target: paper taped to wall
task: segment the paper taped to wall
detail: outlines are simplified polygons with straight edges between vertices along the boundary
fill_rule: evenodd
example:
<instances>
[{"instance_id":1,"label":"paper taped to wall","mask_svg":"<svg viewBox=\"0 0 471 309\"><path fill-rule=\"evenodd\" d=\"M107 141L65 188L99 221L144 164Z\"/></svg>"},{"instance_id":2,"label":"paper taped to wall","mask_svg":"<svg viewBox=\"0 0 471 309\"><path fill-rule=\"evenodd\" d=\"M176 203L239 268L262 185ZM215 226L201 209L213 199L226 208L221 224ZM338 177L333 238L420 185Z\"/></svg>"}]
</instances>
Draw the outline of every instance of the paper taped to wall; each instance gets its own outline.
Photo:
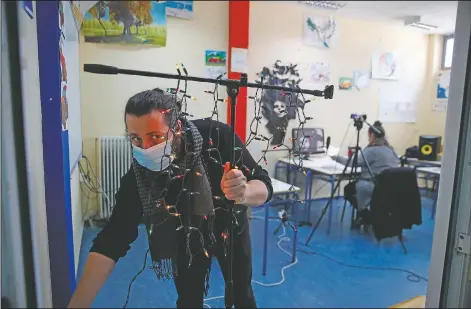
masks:
<instances>
[{"instance_id":1,"label":"paper taped to wall","mask_svg":"<svg viewBox=\"0 0 471 309\"><path fill-rule=\"evenodd\" d=\"M248 73L248 51L247 49L239 48L232 48L231 51L231 72L246 73Z\"/></svg>"},{"instance_id":2,"label":"paper taped to wall","mask_svg":"<svg viewBox=\"0 0 471 309\"><path fill-rule=\"evenodd\" d=\"M417 108L418 92L409 84L405 82L391 82L380 87L380 96L379 119L384 122L399 122L412 123L416 121Z\"/></svg>"}]
</instances>

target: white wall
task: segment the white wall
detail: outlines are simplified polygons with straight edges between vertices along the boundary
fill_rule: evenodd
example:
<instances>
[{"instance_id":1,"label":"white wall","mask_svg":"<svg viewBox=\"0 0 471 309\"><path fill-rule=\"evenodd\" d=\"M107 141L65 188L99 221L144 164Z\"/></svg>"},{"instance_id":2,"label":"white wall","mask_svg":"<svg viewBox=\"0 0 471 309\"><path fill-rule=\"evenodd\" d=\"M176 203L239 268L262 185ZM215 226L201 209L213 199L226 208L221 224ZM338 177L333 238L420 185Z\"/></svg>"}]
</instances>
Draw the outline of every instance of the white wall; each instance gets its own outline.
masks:
<instances>
[{"instance_id":1,"label":"white wall","mask_svg":"<svg viewBox=\"0 0 471 309\"><path fill-rule=\"evenodd\" d=\"M379 104L379 90L381 86L392 81L371 80L371 86L367 89L347 91L338 90L339 77L353 77L353 70L371 70L371 55L376 52L393 51L402 54L403 79L419 92L417 120L415 123L384 123L389 140L401 155L407 147L418 144L418 135L431 133L443 135L445 114L432 111L432 95L435 89L432 83L437 72L436 66L431 66L439 51L434 51L436 38L427 35L417 30L385 22L337 18L337 26L339 30L339 36L335 45L327 50L304 46L302 42L303 20L303 12L309 12L325 16L327 11L318 11L298 5L287 4L282 2L271 2L255 1L251 4L250 17L249 67L249 79L256 79L255 74L265 66L271 67L276 60L302 64L316 62L328 62L333 70L331 82L335 87L333 100L318 99L306 105L305 110L306 115L314 118L306 127L324 127L326 136L331 136L332 145L339 147L349 125L351 113L366 113L371 123L378 118ZM351 127L345 142L342 146L342 153L346 154L347 146L354 146L355 130ZM287 154L280 152L272 152L267 156L269 164L268 168L271 174L276 158ZM254 141L250 148L255 155L267 144ZM249 101L248 112L248 128L253 117L253 103ZM289 124L288 132L299 125L298 121L292 120ZM366 128L361 133L361 143L363 147L366 143ZM268 133L264 127L265 121L262 126L263 133ZM429 122L433 119L434 123Z\"/></svg>"},{"instance_id":2,"label":"white wall","mask_svg":"<svg viewBox=\"0 0 471 309\"><path fill-rule=\"evenodd\" d=\"M78 166L72 172L70 181L71 191L72 225L73 231L74 253L75 268L76 276L78 270L80 251L82 240L83 230L84 226L84 222L82 206L81 201L81 191L79 179L80 179Z\"/></svg>"},{"instance_id":3,"label":"white wall","mask_svg":"<svg viewBox=\"0 0 471 309\"><path fill-rule=\"evenodd\" d=\"M72 227L73 233L75 272L77 273L79 262L79 256L81 245L83 230L83 215L81 203L81 198L79 178L79 169L76 163L81 156L82 138L81 118L80 75L79 42L79 36L71 6L69 1L62 1L64 10L64 33L65 37L63 47L64 56L66 60L67 76L67 81L61 83L61 89L65 84L67 87L68 114L67 127L69 138L69 166L75 169L71 170L70 178L71 202Z\"/></svg>"},{"instance_id":4,"label":"white wall","mask_svg":"<svg viewBox=\"0 0 471 309\"><path fill-rule=\"evenodd\" d=\"M183 63L188 71L189 75L198 76L204 76L204 62L205 50L227 50L228 38L228 1L194 1L194 18L190 20L168 17L167 22L167 46L158 48L154 47L124 46L88 43L80 42L80 56L81 66L85 63L93 63L117 66L121 68L161 72L176 74L175 67L176 63ZM140 91L157 87L164 88L177 86L175 81L144 77L120 75L116 76L104 75L97 75L81 72L81 78L83 145L83 152L90 160L94 169L97 169L96 158L95 139L102 135L123 135L125 130L123 120L124 109L127 99L134 94ZM213 85L189 82L189 93L197 98L196 102L189 100L188 112L198 118L207 117L211 112L213 105L211 97L203 91L212 89ZM226 109L223 102L220 106L220 120L226 121ZM96 208L96 198L91 198L89 208L92 213Z\"/></svg>"}]
</instances>

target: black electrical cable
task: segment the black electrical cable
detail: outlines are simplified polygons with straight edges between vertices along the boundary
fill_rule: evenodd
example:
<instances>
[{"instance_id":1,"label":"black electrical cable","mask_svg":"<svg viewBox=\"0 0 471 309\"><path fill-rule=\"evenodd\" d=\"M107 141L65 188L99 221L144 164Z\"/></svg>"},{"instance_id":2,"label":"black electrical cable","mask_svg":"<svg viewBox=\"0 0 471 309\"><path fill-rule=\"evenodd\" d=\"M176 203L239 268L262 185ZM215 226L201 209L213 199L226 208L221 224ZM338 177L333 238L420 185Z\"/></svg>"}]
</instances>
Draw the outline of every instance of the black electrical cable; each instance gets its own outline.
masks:
<instances>
[{"instance_id":1,"label":"black electrical cable","mask_svg":"<svg viewBox=\"0 0 471 309\"><path fill-rule=\"evenodd\" d=\"M126 308L127 305L129 301L130 293L132 286L132 285L139 275L145 270L147 262L147 257L150 250L150 248L146 251L144 259L144 264L142 268L132 279L129 284L128 289L128 290L125 302L122 308Z\"/></svg>"},{"instance_id":2,"label":"black electrical cable","mask_svg":"<svg viewBox=\"0 0 471 309\"><path fill-rule=\"evenodd\" d=\"M370 270L389 271L393 271L406 273L409 275L405 278L411 282L417 282L424 281L428 282L428 279L413 272L405 269L390 267L382 267L370 266L354 265L339 261L325 254L314 251L309 251L301 249L298 246L297 251L304 253L308 255L312 255L319 256L336 263L343 266L352 268ZM299 243L299 245L305 245L300 243Z\"/></svg>"}]
</instances>

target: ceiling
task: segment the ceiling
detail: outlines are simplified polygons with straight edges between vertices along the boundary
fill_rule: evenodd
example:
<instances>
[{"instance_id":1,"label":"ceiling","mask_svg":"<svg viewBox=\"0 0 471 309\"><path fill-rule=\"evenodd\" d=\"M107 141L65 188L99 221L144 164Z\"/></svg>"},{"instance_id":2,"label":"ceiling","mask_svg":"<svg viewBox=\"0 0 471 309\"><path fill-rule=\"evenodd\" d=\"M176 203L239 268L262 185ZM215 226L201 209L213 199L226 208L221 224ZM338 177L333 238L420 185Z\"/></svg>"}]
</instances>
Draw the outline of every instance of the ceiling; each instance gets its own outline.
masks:
<instances>
[{"instance_id":1,"label":"ceiling","mask_svg":"<svg viewBox=\"0 0 471 309\"><path fill-rule=\"evenodd\" d=\"M337 10L335 15L366 19L373 19L390 20L390 21L404 24L404 18L407 16L421 16L420 22L439 27L431 31L425 31L429 33L437 33L444 34L453 33L455 25L458 1L332 1L338 3L347 3L344 7Z\"/></svg>"}]
</instances>

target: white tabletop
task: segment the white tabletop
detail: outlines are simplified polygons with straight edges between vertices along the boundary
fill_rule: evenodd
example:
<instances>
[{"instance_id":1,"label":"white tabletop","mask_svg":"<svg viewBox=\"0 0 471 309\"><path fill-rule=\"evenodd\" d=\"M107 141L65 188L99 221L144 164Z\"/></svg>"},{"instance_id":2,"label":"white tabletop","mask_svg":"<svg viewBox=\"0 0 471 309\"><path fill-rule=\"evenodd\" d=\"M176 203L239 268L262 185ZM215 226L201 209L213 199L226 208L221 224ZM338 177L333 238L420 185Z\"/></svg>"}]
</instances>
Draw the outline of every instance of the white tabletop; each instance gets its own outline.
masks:
<instances>
[{"instance_id":1,"label":"white tabletop","mask_svg":"<svg viewBox=\"0 0 471 309\"><path fill-rule=\"evenodd\" d=\"M416 170L420 172L427 173L427 174L431 174L440 176L441 170L441 168L439 167L418 167Z\"/></svg>"},{"instance_id":2,"label":"white tabletop","mask_svg":"<svg viewBox=\"0 0 471 309\"><path fill-rule=\"evenodd\" d=\"M332 176L337 175L341 175L345 167L344 165L339 163L335 161L330 157L324 154L325 155L320 155L312 156L307 160L302 160L302 167L323 174ZM300 165L300 157L291 157L290 161L288 157L284 157L279 159L281 162L293 165ZM352 169L349 166L346 170L346 174L350 174ZM361 168L357 168L358 173L361 173Z\"/></svg>"},{"instance_id":3,"label":"white tabletop","mask_svg":"<svg viewBox=\"0 0 471 309\"><path fill-rule=\"evenodd\" d=\"M284 194L292 192L299 192L300 190L300 188L276 179L272 178L271 178L273 189L273 194Z\"/></svg>"},{"instance_id":4,"label":"white tabletop","mask_svg":"<svg viewBox=\"0 0 471 309\"><path fill-rule=\"evenodd\" d=\"M424 164L429 165L440 167L441 167L442 164L441 161L436 161L420 160L416 158L407 158L407 161L409 164L416 165Z\"/></svg>"}]
</instances>

